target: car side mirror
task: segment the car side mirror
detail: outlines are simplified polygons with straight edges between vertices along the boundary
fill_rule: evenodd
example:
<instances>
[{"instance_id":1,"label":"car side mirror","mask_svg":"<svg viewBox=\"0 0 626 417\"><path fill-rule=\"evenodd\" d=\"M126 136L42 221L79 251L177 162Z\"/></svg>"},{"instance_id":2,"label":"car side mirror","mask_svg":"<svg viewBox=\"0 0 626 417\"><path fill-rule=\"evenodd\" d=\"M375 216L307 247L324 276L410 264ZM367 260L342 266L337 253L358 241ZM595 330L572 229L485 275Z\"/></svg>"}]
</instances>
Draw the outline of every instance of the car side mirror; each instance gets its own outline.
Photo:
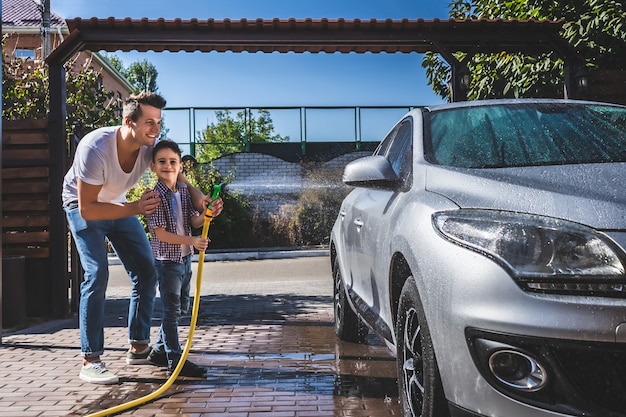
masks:
<instances>
[{"instance_id":1,"label":"car side mirror","mask_svg":"<svg viewBox=\"0 0 626 417\"><path fill-rule=\"evenodd\" d=\"M377 188L394 188L401 182L388 160L382 156L378 155L373 155L355 160L347 164L344 169L342 181L347 185L356 187Z\"/></svg>"}]
</instances>

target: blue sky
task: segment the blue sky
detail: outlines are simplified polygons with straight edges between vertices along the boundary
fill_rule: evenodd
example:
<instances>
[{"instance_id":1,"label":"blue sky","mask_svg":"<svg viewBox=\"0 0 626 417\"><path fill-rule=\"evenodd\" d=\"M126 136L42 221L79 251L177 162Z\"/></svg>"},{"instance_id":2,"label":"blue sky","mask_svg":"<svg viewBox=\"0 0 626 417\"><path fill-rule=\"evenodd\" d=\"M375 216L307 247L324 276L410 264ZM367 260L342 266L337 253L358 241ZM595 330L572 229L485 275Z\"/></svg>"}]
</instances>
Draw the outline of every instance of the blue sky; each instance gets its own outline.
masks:
<instances>
[{"instance_id":1,"label":"blue sky","mask_svg":"<svg viewBox=\"0 0 626 417\"><path fill-rule=\"evenodd\" d=\"M307 110L305 127L300 118L299 107L333 106L416 106L443 103L427 84L420 54L387 54L235 53L108 52L119 56L126 65L146 59L157 67L159 92L166 98L168 107L200 108L291 107L296 109L270 111L275 132L294 141L329 141L380 140L406 110L362 111L359 131L355 130L355 113L348 111ZM52 11L65 18L119 18L210 19L303 18L386 19L448 18L448 0L150 0L51 0ZM193 116L182 110L168 110L163 114L168 137L180 142L184 153L189 153L198 130L215 121L215 111L195 110ZM194 119L195 129L189 122Z\"/></svg>"},{"instance_id":2,"label":"blue sky","mask_svg":"<svg viewBox=\"0 0 626 417\"><path fill-rule=\"evenodd\" d=\"M204 53L122 53L117 51L125 64L146 59L157 67L159 91L167 100L169 107L301 106L364 106L423 105L443 102L427 85L421 65L422 54L323 54ZM399 19L403 18L448 19L448 0L254 0L51 0L52 10L64 18L90 17L189 19L292 18Z\"/></svg>"}]
</instances>

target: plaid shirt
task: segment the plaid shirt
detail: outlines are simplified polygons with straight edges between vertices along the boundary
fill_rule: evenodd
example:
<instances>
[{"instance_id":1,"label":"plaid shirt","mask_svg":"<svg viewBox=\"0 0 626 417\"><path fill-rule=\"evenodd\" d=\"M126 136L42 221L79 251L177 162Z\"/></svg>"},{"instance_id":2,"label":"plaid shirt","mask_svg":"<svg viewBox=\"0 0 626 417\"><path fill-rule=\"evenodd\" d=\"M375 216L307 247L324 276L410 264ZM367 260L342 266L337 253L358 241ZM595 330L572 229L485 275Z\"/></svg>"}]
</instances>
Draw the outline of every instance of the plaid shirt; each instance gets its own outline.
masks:
<instances>
[{"instance_id":1,"label":"plaid shirt","mask_svg":"<svg viewBox=\"0 0 626 417\"><path fill-rule=\"evenodd\" d=\"M164 227L166 231L176 234L176 223L174 217L172 206L173 192L159 180L154 190L158 192L161 199L161 203L152 215L146 217L150 234L150 241L153 255L155 259L166 260L179 263L182 263L182 254L181 245L177 244L172 244L160 241L156 236L154 229L160 227ZM192 205L191 196L186 184L178 182L177 187L181 198L183 218L183 224L185 235L190 236L192 231L190 221L191 217L199 214ZM191 249L193 254L193 247Z\"/></svg>"}]
</instances>

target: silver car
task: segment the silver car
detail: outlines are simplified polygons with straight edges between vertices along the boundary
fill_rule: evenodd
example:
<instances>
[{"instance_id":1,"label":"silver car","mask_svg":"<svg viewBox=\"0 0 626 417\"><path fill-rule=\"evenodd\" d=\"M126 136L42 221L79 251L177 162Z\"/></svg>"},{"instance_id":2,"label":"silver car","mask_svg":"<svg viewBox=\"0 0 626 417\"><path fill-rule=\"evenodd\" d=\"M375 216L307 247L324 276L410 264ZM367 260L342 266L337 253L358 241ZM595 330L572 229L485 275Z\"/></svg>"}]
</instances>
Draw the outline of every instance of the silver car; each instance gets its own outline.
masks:
<instances>
[{"instance_id":1,"label":"silver car","mask_svg":"<svg viewBox=\"0 0 626 417\"><path fill-rule=\"evenodd\" d=\"M397 355L399 397L404 415L429 417L454 416L545 417L565 416L626 417L626 106L568 100L524 99L467 102L413 109L394 126L372 155L349 163L344 170L343 181L354 188L344 200L331 234L330 255L333 268L336 335L345 341L362 342L372 329Z\"/></svg>"}]
</instances>

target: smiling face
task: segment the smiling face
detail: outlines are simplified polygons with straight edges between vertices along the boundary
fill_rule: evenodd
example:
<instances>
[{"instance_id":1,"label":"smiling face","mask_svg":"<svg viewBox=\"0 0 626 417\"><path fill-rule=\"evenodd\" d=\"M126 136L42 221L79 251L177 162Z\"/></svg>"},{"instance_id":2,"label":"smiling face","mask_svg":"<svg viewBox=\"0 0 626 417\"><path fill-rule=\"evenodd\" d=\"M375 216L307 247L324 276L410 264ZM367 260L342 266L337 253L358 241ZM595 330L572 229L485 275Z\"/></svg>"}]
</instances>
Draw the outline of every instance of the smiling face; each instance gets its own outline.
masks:
<instances>
[{"instance_id":1,"label":"smiling face","mask_svg":"<svg viewBox=\"0 0 626 417\"><path fill-rule=\"evenodd\" d=\"M166 147L157 150L154 156L153 161L151 164L151 168L165 185L174 190L175 188L178 176L182 169L181 157L178 153L171 149Z\"/></svg>"},{"instance_id":2,"label":"smiling face","mask_svg":"<svg viewBox=\"0 0 626 417\"><path fill-rule=\"evenodd\" d=\"M129 116L125 120L126 125L130 128L132 136L137 144L141 146L153 146L161 131L162 117L161 109L145 104L141 104L141 113L135 122Z\"/></svg>"}]
</instances>

